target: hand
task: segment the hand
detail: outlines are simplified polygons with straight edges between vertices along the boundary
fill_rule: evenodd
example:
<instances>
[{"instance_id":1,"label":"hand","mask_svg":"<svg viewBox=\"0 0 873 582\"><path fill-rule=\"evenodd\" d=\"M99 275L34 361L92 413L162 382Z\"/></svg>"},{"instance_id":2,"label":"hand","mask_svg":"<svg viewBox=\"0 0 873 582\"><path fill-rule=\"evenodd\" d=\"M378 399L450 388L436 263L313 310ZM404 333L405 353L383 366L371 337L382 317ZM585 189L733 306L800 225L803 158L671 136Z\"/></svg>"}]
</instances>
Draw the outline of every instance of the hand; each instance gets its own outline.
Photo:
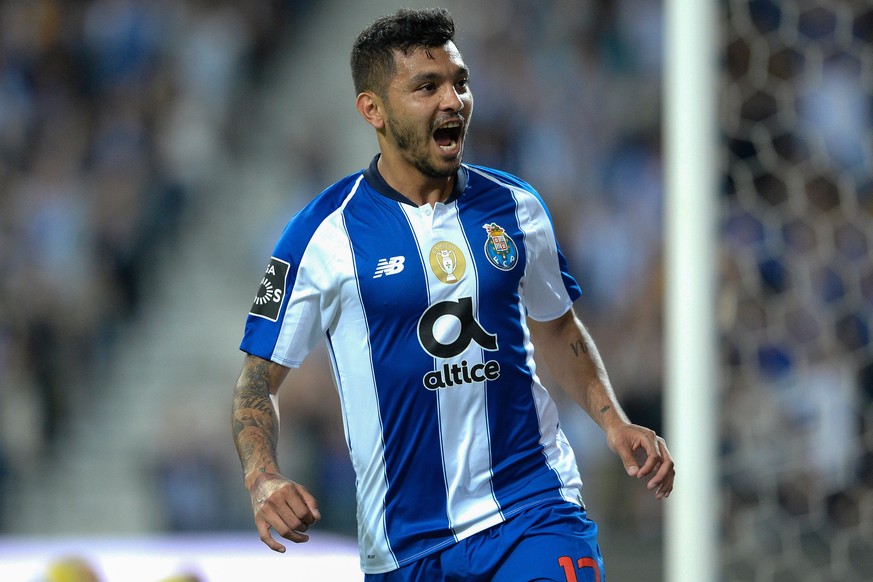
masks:
<instances>
[{"instance_id":1,"label":"hand","mask_svg":"<svg viewBox=\"0 0 873 582\"><path fill-rule=\"evenodd\" d=\"M282 553L287 549L270 535L271 528L284 538L296 543L306 542L310 538L304 532L321 518L315 498L301 485L287 479L276 473L261 473L251 485L250 492L256 527L263 542L273 550Z\"/></svg>"},{"instance_id":2,"label":"hand","mask_svg":"<svg viewBox=\"0 0 873 582\"><path fill-rule=\"evenodd\" d=\"M665 440L650 429L635 424L621 424L610 430L607 434L607 440L610 447L621 459L629 476L641 479L649 475L654 474L647 484L647 489L654 491L656 498L660 500L668 497L672 491L675 477L675 468L674 463L666 446Z\"/></svg>"}]
</instances>

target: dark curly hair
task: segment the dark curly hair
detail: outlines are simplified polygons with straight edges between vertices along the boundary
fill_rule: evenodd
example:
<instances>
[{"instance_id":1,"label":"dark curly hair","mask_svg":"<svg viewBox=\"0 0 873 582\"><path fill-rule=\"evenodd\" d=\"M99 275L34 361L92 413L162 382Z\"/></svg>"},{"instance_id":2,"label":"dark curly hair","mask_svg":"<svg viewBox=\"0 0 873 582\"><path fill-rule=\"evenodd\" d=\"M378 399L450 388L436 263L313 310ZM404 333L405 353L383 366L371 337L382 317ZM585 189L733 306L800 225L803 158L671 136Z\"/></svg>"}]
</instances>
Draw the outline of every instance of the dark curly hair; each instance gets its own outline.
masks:
<instances>
[{"instance_id":1,"label":"dark curly hair","mask_svg":"<svg viewBox=\"0 0 873 582\"><path fill-rule=\"evenodd\" d=\"M437 8L420 10L402 9L392 15L381 17L361 32L354 43L351 53L351 70L356 94L366 91L372 91L381 97L386 94L388 84L395 73L394 51L399 50L405 55L418 48L439 47L454 39L455 31L454 21L446 9Z\"/></svg>"}]
</instances>

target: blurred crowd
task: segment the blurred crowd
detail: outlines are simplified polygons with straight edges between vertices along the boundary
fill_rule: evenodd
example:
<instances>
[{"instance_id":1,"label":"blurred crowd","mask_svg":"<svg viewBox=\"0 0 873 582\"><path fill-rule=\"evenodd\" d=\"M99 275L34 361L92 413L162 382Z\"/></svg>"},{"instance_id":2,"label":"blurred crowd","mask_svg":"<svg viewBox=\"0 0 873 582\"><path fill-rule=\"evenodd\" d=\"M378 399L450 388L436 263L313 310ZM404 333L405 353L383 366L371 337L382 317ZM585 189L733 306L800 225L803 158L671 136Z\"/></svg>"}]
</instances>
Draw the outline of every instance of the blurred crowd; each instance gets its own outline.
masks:
<instances>
[{"instance_id":1,"label":"blurred crowd","mask_svg":"<svg viewBox=\"0 0 873 582\"><path fill-rule=\"evenodd\" d=\"M0 4L0 482L18 467L51 452L76 406L99 395L79 390L106 365L120 331L136 316L152 269L162 250L172 247L183 229L186 212L209 185L210 168L232 151L245 111L237 105L260 80L261 71L306 3L302 0L254 0L238 4L213 0L3 0Z\"/></svg>"},{"instance_id":2,"label":"blurred crowd","mask_svg":"<svg viewBox=\"0 0 873 582\"><path fill-rule=\"evenodd\" d=\"M723 353L723 439L724 561L737 580L801 579L860 580L873 576L869 531L873 524L873 349L870 338L873 319L873 88L869 83L870 47L873 42L873 9L866 0L838 3L762 0L746 4L733 4L724 12L725 59L722 126L725 135L722 260L720 311ZM801 553L805 556L803 565L791 558Z\"/></svg>"}]
</instances>

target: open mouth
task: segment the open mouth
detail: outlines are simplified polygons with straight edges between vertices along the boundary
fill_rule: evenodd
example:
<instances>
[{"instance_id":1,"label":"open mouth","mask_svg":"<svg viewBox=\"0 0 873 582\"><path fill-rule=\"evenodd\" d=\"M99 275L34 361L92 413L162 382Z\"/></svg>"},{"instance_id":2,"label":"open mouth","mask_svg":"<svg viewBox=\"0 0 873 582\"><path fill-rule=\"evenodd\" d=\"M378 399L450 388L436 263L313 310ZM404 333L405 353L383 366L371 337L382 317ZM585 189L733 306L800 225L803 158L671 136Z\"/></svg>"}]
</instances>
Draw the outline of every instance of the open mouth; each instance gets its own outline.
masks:
<instances>
[{"instance_id":1,"label":"open mouth","mask_svg":"<svg viewBox=\"0 0 873 582\"><path fill-rule=\"evenodd\" d=\"M454 121L446 124L435 130L433 134L435 140L437 144L442 150L447 152L455 150L461 138L462 128L462 122Z\"/></svg>"}]
</instances>

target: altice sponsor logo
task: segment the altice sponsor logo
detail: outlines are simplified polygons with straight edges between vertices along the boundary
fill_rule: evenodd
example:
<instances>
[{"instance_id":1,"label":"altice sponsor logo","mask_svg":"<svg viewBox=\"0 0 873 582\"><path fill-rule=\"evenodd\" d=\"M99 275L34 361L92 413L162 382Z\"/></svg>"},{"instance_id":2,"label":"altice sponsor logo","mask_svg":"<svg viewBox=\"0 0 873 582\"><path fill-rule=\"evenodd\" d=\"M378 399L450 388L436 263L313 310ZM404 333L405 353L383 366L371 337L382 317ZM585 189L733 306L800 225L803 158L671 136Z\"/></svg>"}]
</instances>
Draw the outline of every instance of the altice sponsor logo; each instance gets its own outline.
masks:
<instances>
[{"instance_id":1,"label":"altice sponsor logo","mask_svg":"<svg viewBox=\"0 0 873 582\"><path fill-rule=\"evenodd\" d=\"M431 390L478 382L489 380L496 380L500 375L500 366L496 360L490 360L484 363L477 363L470 367L465 359L459 364L444 363L442 368L425 374L423 380L424 386Z\"/></svg>"},{"instance_id":2,"label":"altice sponsor logo","mask_svg":"<svg viewBox=\"0 0 873 582\"><path fill-rule=\"evenodd\" d=\"M485 350L496 351L498 347L496 335L488 333L475 318L471 297L463 297L454 301L444 301L433 304L423 314L419 321L417 330L420 343L426 352L437 358L446 359L455 358L464 352L471 342L475 342ZM465 359L458 363L445 363L433 371L425 374L422 380L425 388L432 390L497 379L500 375L500 366L496 359L470 365Z\"/></svg>"}]
</instances>

